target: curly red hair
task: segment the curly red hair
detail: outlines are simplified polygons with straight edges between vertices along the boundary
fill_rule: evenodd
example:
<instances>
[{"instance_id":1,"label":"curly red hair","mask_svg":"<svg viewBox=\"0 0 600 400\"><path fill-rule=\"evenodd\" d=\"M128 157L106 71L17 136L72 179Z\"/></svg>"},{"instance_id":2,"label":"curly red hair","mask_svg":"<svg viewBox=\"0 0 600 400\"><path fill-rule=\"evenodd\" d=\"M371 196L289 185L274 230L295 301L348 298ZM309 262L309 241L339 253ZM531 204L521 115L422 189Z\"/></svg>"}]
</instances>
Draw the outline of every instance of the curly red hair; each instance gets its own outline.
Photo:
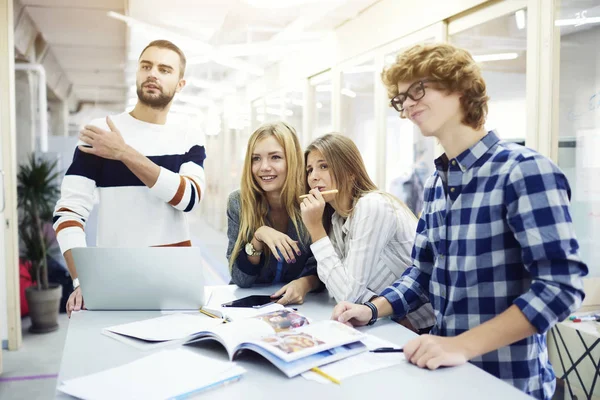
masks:
<instances>
[{"instance_id":1,"label":"curly red hair","mask_svg":"<svg viewBox=\"0 0 600 400\"><path fill-rule=\"evenodd\" d=\"M398 84L402 82L411 83L419 79L429 78L437 87L450 93L461 93L460 102L463 113L462 123L478 130L483 127L488 110L487 102L489 98L486 92L486 84L481 74L481 70L468 51L449 44L430 44L428 45L415 45L397 56L396 62L389 67L384 69L381 76L388 93L390 100L398 94Z\"/></svg>"}]
</instances>

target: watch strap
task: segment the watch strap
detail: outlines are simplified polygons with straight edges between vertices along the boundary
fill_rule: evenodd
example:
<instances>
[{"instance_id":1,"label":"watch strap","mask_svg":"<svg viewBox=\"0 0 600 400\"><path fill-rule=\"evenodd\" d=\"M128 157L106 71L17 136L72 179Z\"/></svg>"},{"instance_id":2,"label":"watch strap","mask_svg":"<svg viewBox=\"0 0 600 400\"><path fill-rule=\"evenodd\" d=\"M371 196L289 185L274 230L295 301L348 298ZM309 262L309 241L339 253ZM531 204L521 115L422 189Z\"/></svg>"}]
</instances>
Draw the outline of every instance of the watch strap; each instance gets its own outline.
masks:
<instances>
[{"instance_id":1,"label":"watch strap","mask_svg":"<svg viewBox=\"0 0 600 400\"><path fill-rule=\"evenodd\" d=\"M253 242L249 242L248 241L247 246L252 249L252 253L251 254L247 252L246 252L248 256L258 256L262 255L262 251L257 251L252 243Z\"/></svg>"},{"instance_id":2,"label":"watch strap","mask_svg":"<svg viewBox=\"0 0 600 400\"><path fill-rule=\"evenodd\" d=\"M378 318L378 312L377 308L372 302L368 301L364 303L363 304L371 309L372 315L371 319L370 320L367 324L369 326L374 325Z\"/></svg>"}]
</instances>

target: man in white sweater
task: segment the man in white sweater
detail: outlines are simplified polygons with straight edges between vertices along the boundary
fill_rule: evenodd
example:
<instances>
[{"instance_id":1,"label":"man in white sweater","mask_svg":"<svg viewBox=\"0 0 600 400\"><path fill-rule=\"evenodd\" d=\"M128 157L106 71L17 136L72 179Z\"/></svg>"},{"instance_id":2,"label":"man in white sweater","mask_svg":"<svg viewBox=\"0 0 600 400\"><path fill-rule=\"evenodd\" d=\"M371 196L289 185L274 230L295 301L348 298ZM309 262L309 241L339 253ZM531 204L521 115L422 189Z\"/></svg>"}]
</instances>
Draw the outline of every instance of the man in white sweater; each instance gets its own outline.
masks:
<instances>
[{"instance_id":1,"label":"man in white sweater","mask_svg":"<svg viewBox=\"0 0 600 400\"><path fill-rule=\"evenodd\" d=\"M171 42L160 40L150 43L140 54L136 76L138 101L133 111L93 121L81 130L79 143L62 184L61 195L54 212L54 226L59 244L74 282L74 290L67 303L67 314L81 309L84 304L71 249L86 246L85 224L94 205L96 194L99 200L97 243L98 247L191 246L190 235L185 213L192 210L198 205L205 188L203 162L206 156L200 135L192 135L175 125L167 123L167 116L174 97L185 86L184 73L186 61L183 52Z\"/></svg>"}]
</instances>

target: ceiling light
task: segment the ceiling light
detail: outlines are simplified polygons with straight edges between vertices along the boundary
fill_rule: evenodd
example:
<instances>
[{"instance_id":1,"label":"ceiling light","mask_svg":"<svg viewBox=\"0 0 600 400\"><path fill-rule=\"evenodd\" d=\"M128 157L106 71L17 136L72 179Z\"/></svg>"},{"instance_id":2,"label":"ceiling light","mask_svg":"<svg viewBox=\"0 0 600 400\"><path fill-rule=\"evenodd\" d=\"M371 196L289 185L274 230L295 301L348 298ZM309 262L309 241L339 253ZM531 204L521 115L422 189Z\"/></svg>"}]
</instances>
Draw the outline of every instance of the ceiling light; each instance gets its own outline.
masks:
<instances>
[{"instance_id":1,"label":"ceiling light","mask_svg":"<svg viewBox=\"0 0 600 400\"><path fill-rule=\"evenodd\" d=\"M343 88L340 93L346 96L351 98L355 98L357 96L356 92L353 91L347 88Z\"/></svg>"},{"instance_id":2,"label":"ceiling light","mask_svg":"<svg viewBox=\"0 0 600 400\"><path fill-rule=\"evenodd\" d=\"M482 62L495 61L510 60L518 58L518 53L510 52L512 53L504 53L490 54L478 55L474 55L473 58L476 62Z\"/></svg>"},{"instance_id":3,"label":"ceiling light","mask_svg":"<svg viewBox=\"0 0 600 400\"><path fill-rule=\"evenodd\" d=\"M585 18L566 19L556 20L555 22L555 26L576 26L583 25L587 24L600 23L600 17L583 17Z\"/></svg>"},{"instance_id":4,"label":"ceiling light","mask_svg":"<svg viewBox=\"0 0 600 400\"><path fill-rule=\"evenodd\" d=\"M319 109L323 108L323 104L321 102L317 102L316 104L316 108Z\"/></svg>"},{"instance_id":5,"label":"ceiling light","mask_svg":"<svg viewBox=\"0 0 600 400\"><path fill-rule=\"evenodd\" d=\"M517 27L519 30L523 30L525 28L526 24L526 19L525 10L521 9L522 10L518 10L515 14L515 18Z\"/></svg>"}]
</instances>

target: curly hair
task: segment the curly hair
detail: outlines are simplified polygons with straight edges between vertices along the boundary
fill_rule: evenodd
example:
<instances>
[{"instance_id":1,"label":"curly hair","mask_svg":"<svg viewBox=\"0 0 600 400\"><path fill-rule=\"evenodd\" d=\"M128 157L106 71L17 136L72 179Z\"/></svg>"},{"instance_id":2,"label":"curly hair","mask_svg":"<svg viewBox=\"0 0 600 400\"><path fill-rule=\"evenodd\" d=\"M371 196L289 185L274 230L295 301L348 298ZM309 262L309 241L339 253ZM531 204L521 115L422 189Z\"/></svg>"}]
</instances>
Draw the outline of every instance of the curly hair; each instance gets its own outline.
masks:
<instances>
[{"instance_id":1,"label":"curly hair","mask_svg":"<svg viewBox=\"0 0 600 400\"><path fill-rule=\"evenodd\" d=\"M382 71L381 77L388 93L390 100L399 93L397 85L401 82L410 83L419 79L428 78L441 89L449 93L461 93L460 102L463 113L462 123L478 130L483 127L488 110L487 102L489 98L486 92L486 84L481 74L481 70L468 51L449 44L434 44L424 45L420 44L412 47L398 55L395 63ZM403 112L401 117L405 117Z\"/></svg>"}]
</instances>

